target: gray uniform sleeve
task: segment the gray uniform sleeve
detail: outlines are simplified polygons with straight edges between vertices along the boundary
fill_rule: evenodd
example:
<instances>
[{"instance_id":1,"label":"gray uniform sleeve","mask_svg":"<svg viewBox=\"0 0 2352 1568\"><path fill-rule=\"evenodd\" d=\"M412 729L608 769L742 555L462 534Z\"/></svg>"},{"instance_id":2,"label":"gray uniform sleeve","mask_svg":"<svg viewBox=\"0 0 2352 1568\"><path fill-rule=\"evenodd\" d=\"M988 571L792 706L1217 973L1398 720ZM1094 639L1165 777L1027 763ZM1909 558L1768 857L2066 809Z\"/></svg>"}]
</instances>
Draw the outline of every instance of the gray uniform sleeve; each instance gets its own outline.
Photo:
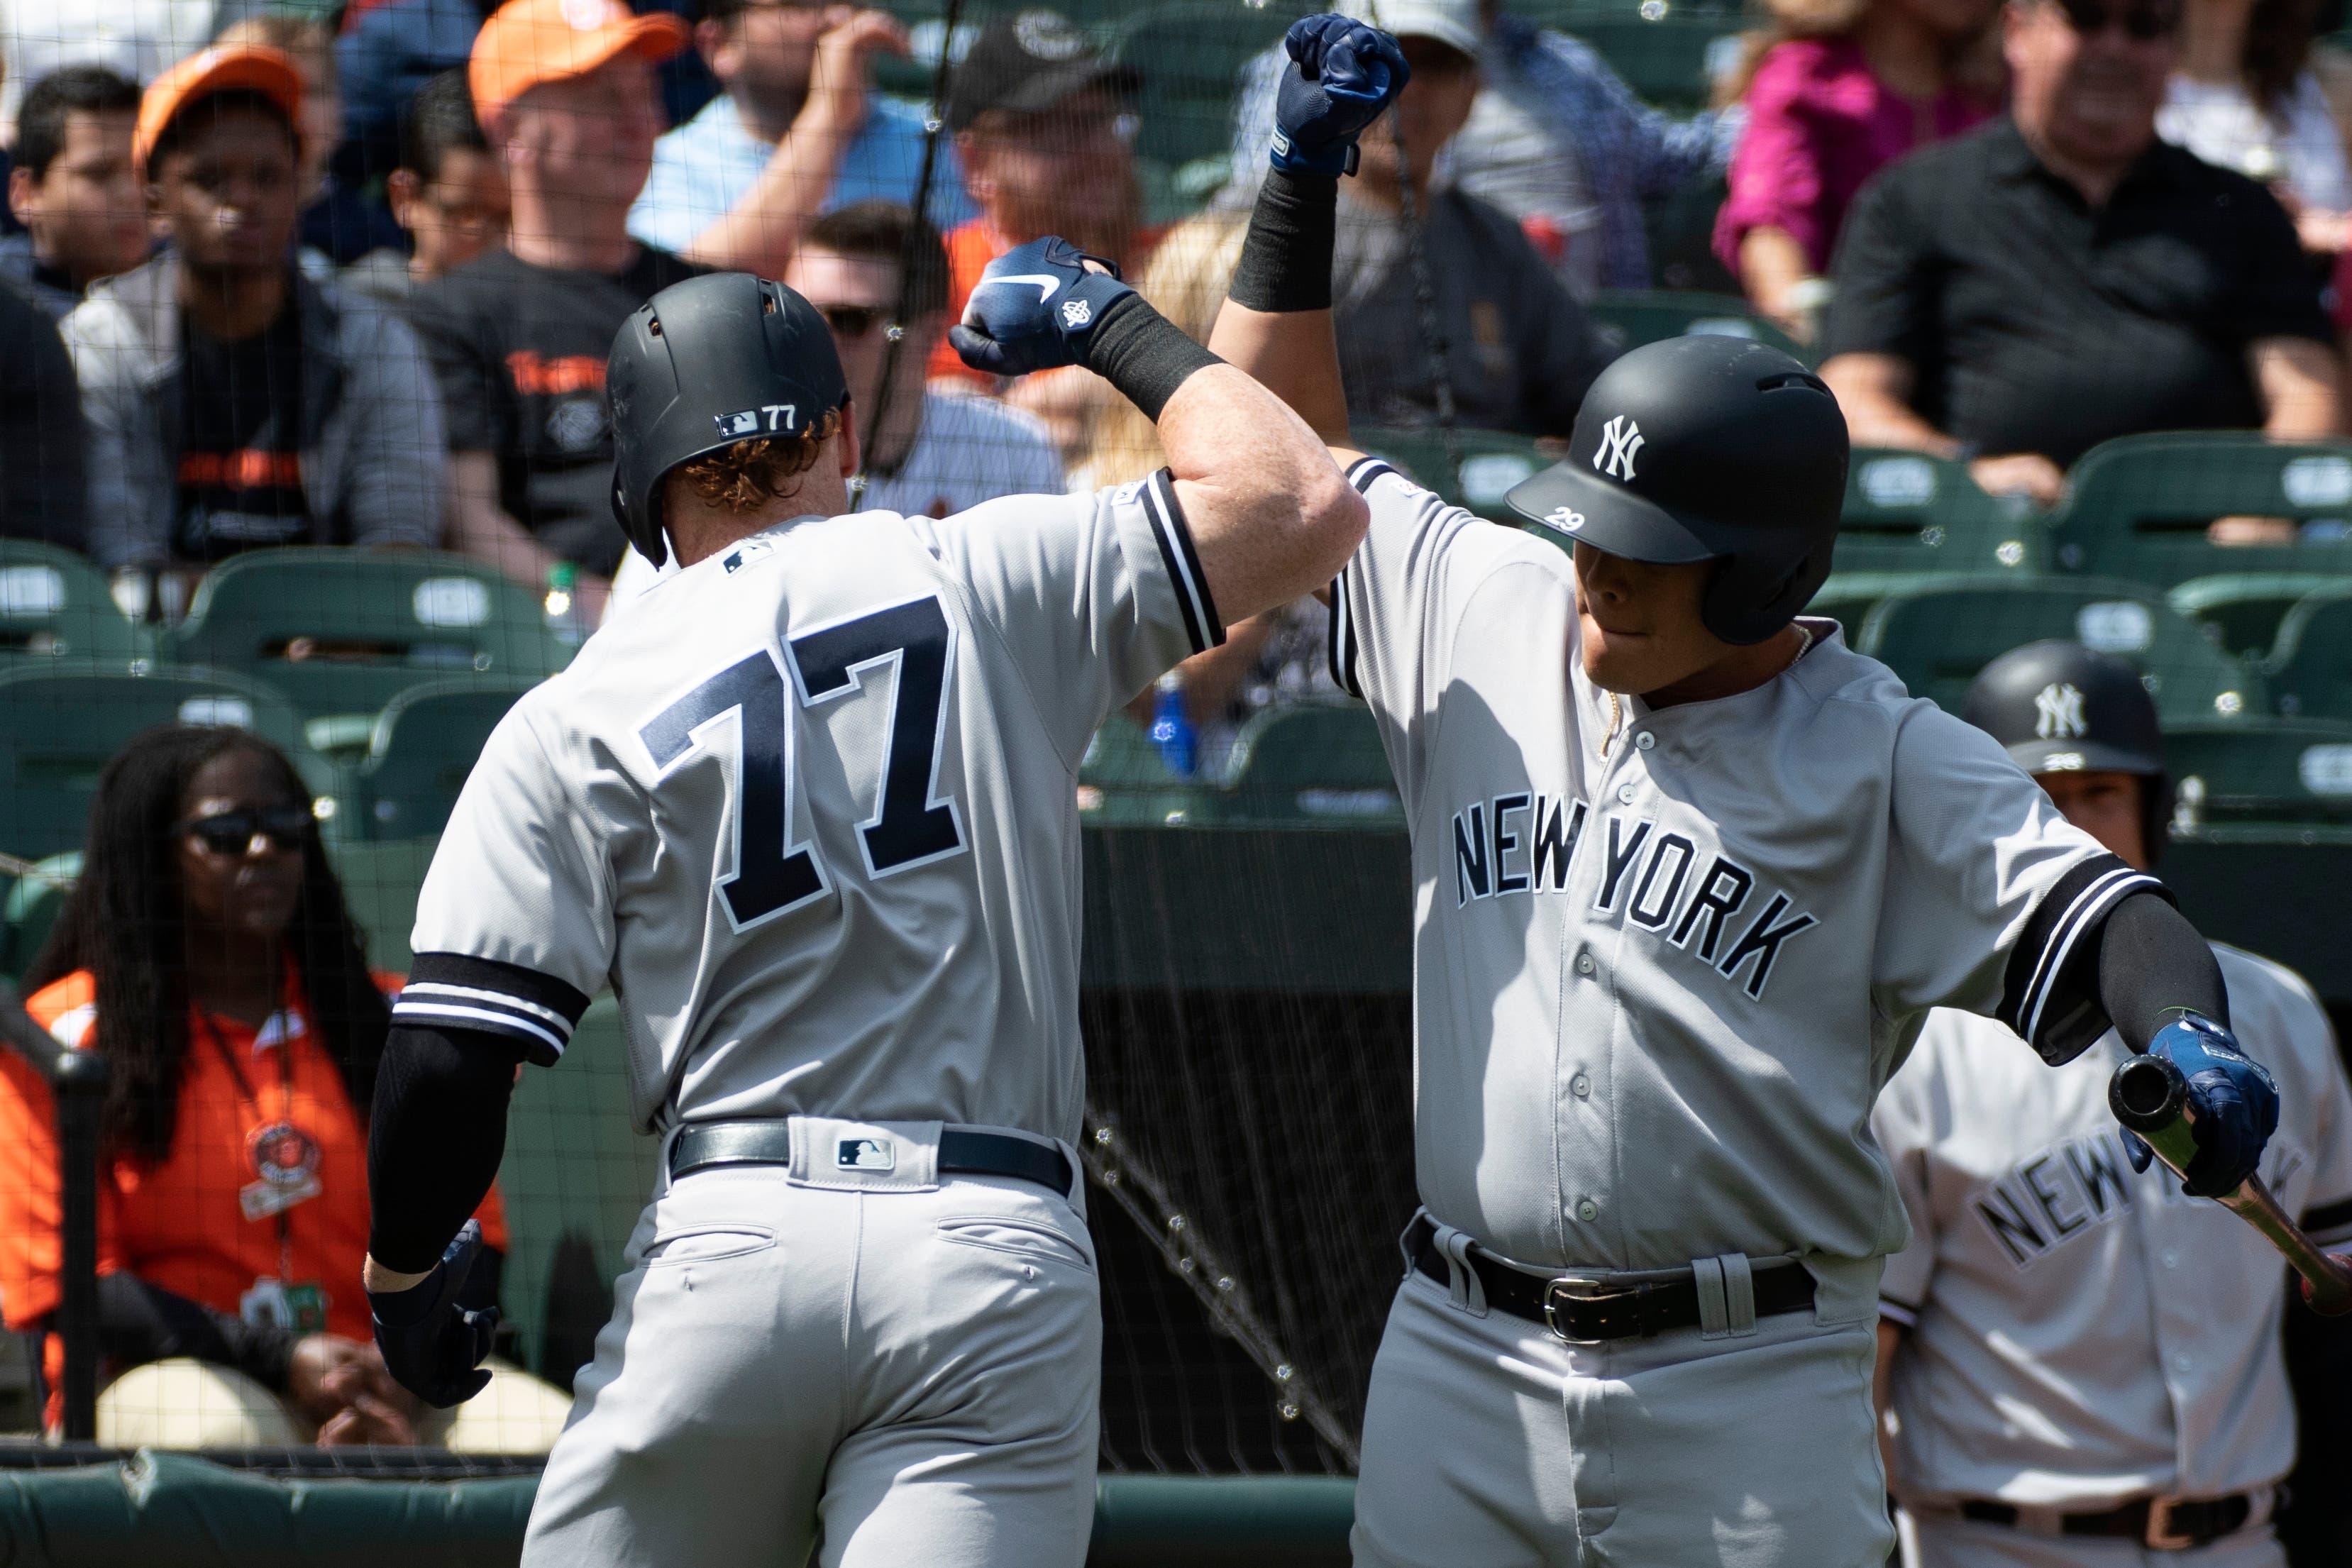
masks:
<instances>
[{"instance_id":1,"label":"gray uniform sleeve","mask_svg":"<svg viewBox=\"0 0 2352 1568\"><path fill-rule=\"evenodd\" d=\"M2342 1248L2352 1243L2352 1094L2334 1032L2323 1007L2306 984L2289 972L2273 967L2279 981L2281 1028L2293 1034L2292 1055L2298 1060L2314 1064L2319 1077L2305 1089L2312 1121L2312 1152L2315 1168L2299 1223L2314 1240L2325 1247ZM2289 1054L2290 1042L2256 1039L2251 1031L2243 1042L2258 1059L2268 1060Z\"/></svg>"},{"instance_id":2,"label":"gray uniform sleeve","mask_svg":"<svg viewBox=\"0 0 2352 1568\"><path fill-rule=\"evenodd\" d=\"M2168 897L2157 879L2133 869L2070 823L1990 736L1924 701L1904 712L1895 747L1887 880L1874 980L1881 1006L1898 1017L1940 1005L1991 1016L2010 1027L2053 1064L2073 1058L2109 1026L2097 994L2095 963L2099 924L2124 896L2144 890Z\"/></svg>"},{"instance_id":3,"label":"gray uniform sleeve","mask_svg":"<svg viewBox=\"0 0 2352 1568\"><path fill-rule=\"evenodd\" d=\"M1177 662L1224 642L1224 635L1168 470L1146 479L1082 496L1014 496L984 504L937 524L935 537L972 597L977 614L1007 648L1063 758L1074 768L1102 721Z\"/></svg>"},{"instance_id":4,"label":"gray uniform sleeve","mask_svg":"<svg viewBox=\"0 0 2352 1568\"><path fill-rule=\"evenodd\" d=\"M415 962L394 1010L394 1024L490 1033L517 1044L539 1066L554 1065L593 993L602 987L613 962L614 939L612 880L596 820L579 800L532 722L533 700L527 695L497 728L460 795L422 889L412 942Z\"/></svg>"}]
</instances>

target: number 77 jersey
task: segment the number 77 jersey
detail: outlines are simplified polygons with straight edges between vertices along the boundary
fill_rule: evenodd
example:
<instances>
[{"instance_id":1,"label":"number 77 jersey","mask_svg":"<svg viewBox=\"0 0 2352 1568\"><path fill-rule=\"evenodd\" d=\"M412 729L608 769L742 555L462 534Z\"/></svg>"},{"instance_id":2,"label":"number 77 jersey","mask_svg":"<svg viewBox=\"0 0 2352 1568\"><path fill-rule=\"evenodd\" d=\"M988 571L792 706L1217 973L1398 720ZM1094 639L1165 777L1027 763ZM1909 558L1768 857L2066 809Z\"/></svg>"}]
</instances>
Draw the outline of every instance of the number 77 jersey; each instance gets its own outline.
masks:
<instances>
[{"instance_id":1,"label":"number 77 jersey","mask_svg":"<svg viewBox=\"0 0 2352 1568\"><path fill-rule=\"evenodd\" d=\"M493 735L461 793L419 899L412 972L394 1021L502 1034L543 1066L558 1058L589 998L610 981L629 1029L634 1108L639 1122L800 1114L1008 1126L1075 1142L1083 1091L1076 1007L1081 899L1075 772L1097 726L1167 668L1223 637L1166 473L1088 497L1011 497L940 521L879 512L781 523L660 582L591 638L569 669L522 697Z\"/></svg>"}]
</instances>

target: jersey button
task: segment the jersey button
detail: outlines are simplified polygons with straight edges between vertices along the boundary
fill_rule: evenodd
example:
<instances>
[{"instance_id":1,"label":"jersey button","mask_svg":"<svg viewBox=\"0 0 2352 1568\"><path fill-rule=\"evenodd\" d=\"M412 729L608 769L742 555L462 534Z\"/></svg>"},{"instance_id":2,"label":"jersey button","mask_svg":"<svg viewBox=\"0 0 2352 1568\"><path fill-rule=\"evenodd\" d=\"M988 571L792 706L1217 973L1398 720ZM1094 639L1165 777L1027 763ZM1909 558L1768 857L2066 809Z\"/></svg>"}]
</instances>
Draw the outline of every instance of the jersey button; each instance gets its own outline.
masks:
<instances>
[{"instance_id":1,"label":"jersey button","mask_svg":"<svg viewBox=\"0 0 2352 1568\"><path fill-rule=\"evenodd\" d=\"M1637 792L1634 784L1629 782L1621 785L1616 793L1620 803L1631 805L1635 799Z\"/></svg>"},{"instance_id":2,"label":"jersey button","mask_svg":"<svg viewBox=\"0 0 2352 1568\"><path fill-rule=\"evenodd\" d=\"M1589 1097L1591 1090L1591 1082L1588 1076L1579 1073L1572 1078L1570 1085L1571 1092L1580 1099Z\"/></svg>"},{"instance_id":3,"label":"jersey button","mask_svg":"<svg viewBox=\"0 0 2352 1568\"><path fill-rule=\"evenodd\" d=\"M2164 1267L2171 1269L2179 1265L2179 1254L2177 1250L2168 1249L2161 1254L2161 1260Z\"/></svg>"},{"instance_id":4,"label":"jersey button","mask_svg":"<svg viewBox=\"0 0 2352 1568\"><path fill-rule=\"evenodd\" d=\"M1597 1220L1599 1214L1599 1205L1592 1200L1588 1198L1580 1201L1575 1207L1578 1219L1588 1223Z\"/></svg>"},{"instance_id":5,"label":"jersey button","mask_svg":"<svg viewBox=\"0 0 2352 1568\"><path fill-rule=\"evenodd\" d=\"M1580 974L1590 976L1593 973L1596 966L1595 962L1590 953L1580 953L1577 958L1575 967Z\"/></svg>"},{"instance_id":6,"label":"jersey button","mask_svg":"<svg viewBox=\"0 0 2352 1568\"><path fill-rule=\"evenodd\" d=\"M1652 750L1655 743L1655 737L1651 731L1638 731L1634 737L1634 742L1638 750L1645 752Z\"/></svg>"}]
</instances>

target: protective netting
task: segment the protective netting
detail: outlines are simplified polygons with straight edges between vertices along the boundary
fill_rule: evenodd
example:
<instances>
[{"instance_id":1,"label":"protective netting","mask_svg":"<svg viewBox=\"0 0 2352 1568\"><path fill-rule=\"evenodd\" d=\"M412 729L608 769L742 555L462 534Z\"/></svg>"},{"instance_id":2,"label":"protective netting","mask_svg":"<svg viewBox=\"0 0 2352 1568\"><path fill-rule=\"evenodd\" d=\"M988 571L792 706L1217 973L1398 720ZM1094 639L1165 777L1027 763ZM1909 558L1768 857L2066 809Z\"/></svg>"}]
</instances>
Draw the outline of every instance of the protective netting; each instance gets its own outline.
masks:
<instances>
[{"instance_id":1,"label":"protective netting","mask_svg":"<svg viewBox=\"0 0 2352 1568\"><path fill-rule=\"evenodd\" d=\"M226 0L0 0L16 227L0 247L0 958L54 1037L89 1046L106 1005L137 1014L107 1045L150 1103L114 1102L100 1147L99 1261L181 1304L100 1293L105 1440L541 1445L601 1323L656 1155L630 1129L623 1025L609 995L589 1008L561 1066L519 1089L497 1215L513 1385L476 1430L351 1412L319 1358L362 1354L365 1056L347 1051L353 1005L301 989L357 978L333 902L346 902L372 968L396 976L436 835L493 724L654 577L612 524L603 345L647 294L704 265L781 276L820 306L840 345L865 454L861 505L945 516L993 496L1124 483L1160 465L1150 426L1083 371L992 384L940 346L982 265L1013 242L1055 231L1115 261L1172 321L1206 337L1263 168L1282 33L1304 2L847 6L712 0L666 32L597 0L515 0L488 29L472 0L261 6ZM2282 194L2282 211L2179 170L2110 192L2139 217L2107 233L2043 172L2040 228L1947 147L1916 189L1865 195L1862 177L1930 140L1973 148L2004 124L1993 16L1889 64L1855 42L1861 17L1581 0L1574 4L1398 5L1416 81L1343 198L1335 300L1356 441L1502 527L1509 488L1561 455L1586 384L1624 349L1687 331L1737 334L1825 363L1858 436L1835 569L1811 610L1947 708L2004 650L2063 637L2127 659L2158 700L2178 796L2166 874L2202 928L2299 968L2341 1016L2352 992L2328 920L2352 845L2352 450L2341 439L2327 287L2352 192L2330 110L2352 54L2283 35L2247 90L2270 108L2234 142L2176 90L2164 132ZM1402 810L1370 724L1324 668L1326 611L1310 600L1258 619L1108 724L1086 761L1087 1173L1106 1288L1104 1464L1126 1470L1347 1472L1412 1210L1411 895ZM37 1066L11 1055L0 1099L0 1308L13 1334L11 1427L62 1421L56 1101ZM274 948L200 897L204 856L289 863ZM2008 69L2038 81L2032 28L2071 27L2057 6L2026 6ZM1805 126L1853 90L1874 106L1805 142ZM158 724L258 736L269 756Z\"/></svg>"}]
</instances>

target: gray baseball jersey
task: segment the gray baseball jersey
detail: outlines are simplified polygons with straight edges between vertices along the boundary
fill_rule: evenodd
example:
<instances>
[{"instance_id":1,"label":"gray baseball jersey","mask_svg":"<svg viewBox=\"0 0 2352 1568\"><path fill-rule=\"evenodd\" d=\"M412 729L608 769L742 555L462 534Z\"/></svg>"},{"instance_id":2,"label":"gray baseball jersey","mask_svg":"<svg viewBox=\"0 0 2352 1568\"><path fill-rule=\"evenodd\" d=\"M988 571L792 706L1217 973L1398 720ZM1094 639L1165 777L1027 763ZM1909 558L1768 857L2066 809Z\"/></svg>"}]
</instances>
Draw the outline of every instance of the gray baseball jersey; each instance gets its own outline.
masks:
<instances>
[{"instance_id":1,"label":"gray baseball jersey","mask_svg":"<svg viewBox=\"0 0 2352 1568\"><path fill-rule=\"evenodd\" d=\"M1866 1125L1871 1105L1930 1006L1954 1005L2008 1020L2054 1060L2082 1050L2103 1026L2075 957L2079 940L2127 892L2158 888L2070 825L1990 738L1906 692L1885 667L1848 650L1832 622L1808 622L1816 642L1786 673L1747 693L1659 710L1595 689L1581 671L1571 559L1548 542L1479 521L1367 458L1349 476L1371 504L1370 535L1335 587L1334 675L1375 711L1410 823L1415 919L1416 1157L1421 1194L1431 1214L1507 1257L1535 1265L1656 1269L1729 1252L1868 1260L1905 1244L1904 1205Z\"/></svg>"},{"instance_id":2,"label":"gray baseball jersey","mask_svg":"<svg viewBox=\"0 0 2352 1568\"><path fill-rule=\"evenodd\" d=\"M423 889L398 1020L501 1031L542 1063L554 1061L589 996L611 982L629 1028L635 1111L640 1121L802 1114L1003 1126L1072 1142L1081 1130L1082 1064L1076 1011L1081 893L1074 772L1099 721L1168 667L1223 637L1167 473L1087 497L1011 497L942 521L871 512L782 523L662 582L585 645L569 669L525 696L497 730L462 792Z\"/></svg>"},{"instance_id":3,"label":"gray baseball jersey","mask_svg":"<svg viewBox=\"0 0 2352 1568\"><path fill-rule=\"evenodd\" d=\"M1915 1331L1895 1369L1899 1490L1921 1498L1994 1497L2024 1505L2094 1508L2152 1491L2207 1498L2257 1489L2284 1478L2294 1460L2294 1420L2277 1335L2288 1271L2253 1228L2213 1203L2187 1198L2161 1165L2135 1175L2106 1100L2108 1076L2127 1052L2112 1032L2077 1060L2050 1071L1994 1021L1938 1011L1876 1106L1872 1125L1895 1168L1915 1239L1885 1268L1882 1312ZM2278 1079L2283 1117L2261 1168L2283 1205L2326 1245L2352 1237L2352 1100L2324 1011L2301 979L2270 962L2216 943L2237 1034Z\"/></svg>"}]
</instances>

